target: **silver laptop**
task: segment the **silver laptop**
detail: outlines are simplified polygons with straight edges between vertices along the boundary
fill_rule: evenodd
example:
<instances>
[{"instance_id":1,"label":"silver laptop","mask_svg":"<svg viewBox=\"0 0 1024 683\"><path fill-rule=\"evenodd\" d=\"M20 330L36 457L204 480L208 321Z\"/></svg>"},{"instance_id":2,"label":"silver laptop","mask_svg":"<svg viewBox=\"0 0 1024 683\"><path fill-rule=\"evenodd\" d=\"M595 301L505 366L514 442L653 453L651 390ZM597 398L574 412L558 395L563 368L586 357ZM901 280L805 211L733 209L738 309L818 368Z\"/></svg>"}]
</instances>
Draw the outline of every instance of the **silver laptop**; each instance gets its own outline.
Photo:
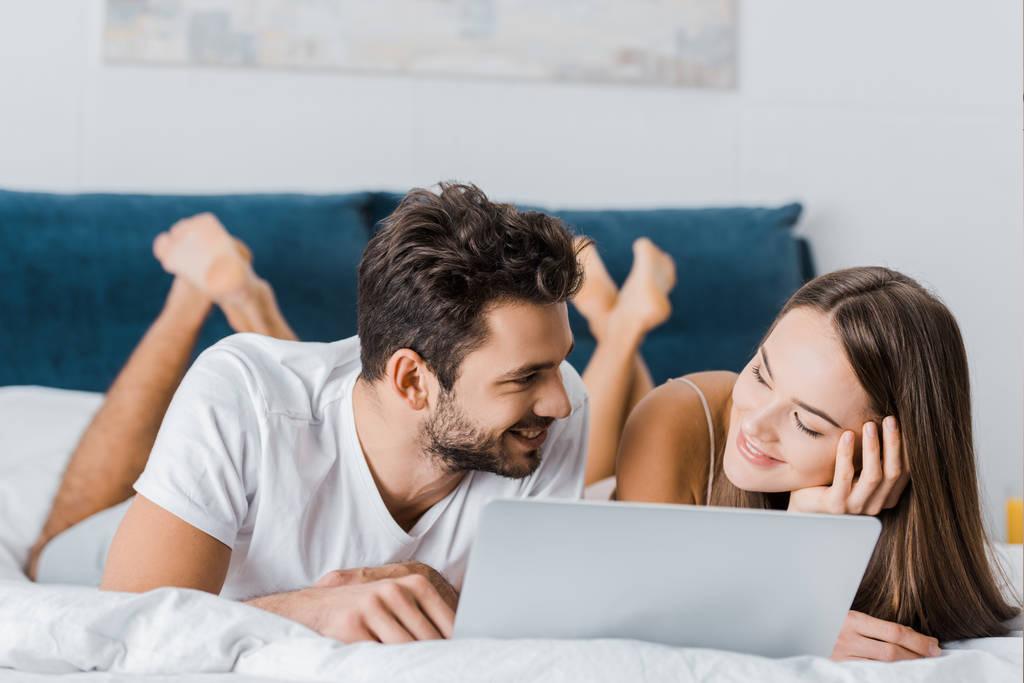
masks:
<instances>
[{"instance_id":1,"label":"silver laptop","mask_svg":"<svg viewBox=\"0 0 1024 683\"><path fill-rule=\"evenodd\" d=\"M496 500L485 508L476 542L472 548L454 630L455 638L626 638L681 646L722 649L771 657L830 655L882 527L875 517L802 514L783 512L673 505L517 500Z\"/></svg>"}]
</instances>

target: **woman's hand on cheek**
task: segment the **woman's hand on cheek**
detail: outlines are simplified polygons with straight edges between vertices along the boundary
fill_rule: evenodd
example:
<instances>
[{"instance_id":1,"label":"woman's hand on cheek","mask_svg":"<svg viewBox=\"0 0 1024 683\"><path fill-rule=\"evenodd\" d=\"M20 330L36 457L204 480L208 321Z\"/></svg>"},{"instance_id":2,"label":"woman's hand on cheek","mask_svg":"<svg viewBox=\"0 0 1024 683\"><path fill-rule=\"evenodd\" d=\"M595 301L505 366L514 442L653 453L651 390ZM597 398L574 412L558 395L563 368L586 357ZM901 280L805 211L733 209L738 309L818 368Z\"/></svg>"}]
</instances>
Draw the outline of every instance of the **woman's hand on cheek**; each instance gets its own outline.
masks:
<instances>
[{"instance_id":1,"label":"woman's hand on cheek","mask_svg":"<svg viewBox=\"0 0 1024 683\"><path fill-rule=\"evenodd\" d=\"M891 661L905 660L940 655L941 651L938 641L932 637L921 634L908 627L892 622L882 620L860 612L850 611L842 627L831 657L834 661L856 660Z\"/></svg>"},{"instance_id":2,"label":"woman's hand on cheek","mask_svg":"<svg viewBox=\"0 0 1024 683\"><path fill-rule=\"evenodd\" d=\"M909 479L909 472L901 444L900 434L895 418L890 416L883 420L883 433L880 439L877 426L871 421L863 426L862 470L859 477L854 477L855 438L853 432L847 431L841 435L837 449L834 478L830 486L811 487L794 491L790 494L789 511L805 512L876 515L882 510L895 506Z\"/></svg>"}]
</instances>

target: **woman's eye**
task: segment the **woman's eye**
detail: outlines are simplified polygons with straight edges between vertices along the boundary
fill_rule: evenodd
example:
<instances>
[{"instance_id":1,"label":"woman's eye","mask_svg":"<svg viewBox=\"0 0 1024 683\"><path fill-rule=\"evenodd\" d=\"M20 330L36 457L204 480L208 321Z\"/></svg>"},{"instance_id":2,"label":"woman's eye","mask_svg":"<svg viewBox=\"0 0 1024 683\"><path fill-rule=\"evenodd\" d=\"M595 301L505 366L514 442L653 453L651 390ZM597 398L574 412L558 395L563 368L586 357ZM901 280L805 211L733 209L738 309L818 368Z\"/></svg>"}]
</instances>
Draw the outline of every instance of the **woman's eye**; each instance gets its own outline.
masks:
<instances>
[{"instance_id":1,"label":"woman's eye","mask_svg":"<svg viewBox=\"0 0 1024 683\"><path fill-rule=\"evenodd\" d=\"M818 438L822 436L822 434L810 429L803 424L800 420L798 415L795 411L793 414L796 425L798 428L800 430L813 438Z\"/></svg>"},{"instance_id":2,"label":"woman's eye","mask_svg":"<svg viewBox=\"0 0 1024 683\"><path fill-rule=\"evenodd\" d=\"M760 365L753 365L752 372L758 382L766 387L769 386L763 377L761 373Z\"/></svg>"}]
</instances>

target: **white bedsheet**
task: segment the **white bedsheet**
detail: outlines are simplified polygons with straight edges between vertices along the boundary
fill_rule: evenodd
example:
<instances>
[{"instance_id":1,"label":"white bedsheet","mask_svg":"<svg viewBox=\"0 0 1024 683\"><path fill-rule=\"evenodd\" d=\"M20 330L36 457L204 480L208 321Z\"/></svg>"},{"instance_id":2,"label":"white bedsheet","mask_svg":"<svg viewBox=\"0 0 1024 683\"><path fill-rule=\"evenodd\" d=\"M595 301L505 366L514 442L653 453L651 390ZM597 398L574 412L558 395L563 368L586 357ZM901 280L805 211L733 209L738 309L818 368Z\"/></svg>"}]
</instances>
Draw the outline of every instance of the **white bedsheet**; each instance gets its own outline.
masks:
<instances>
[{"instance_id":1,"label":"white bedsheet","mask_svg":"<svg viewBox=\"0 0 1024 683\"><path fill-rule=\"evenodd\" d=\"M27 581L20 572L27 548L43 520L65 458L99 401L97 395L32 388L0 388L0 668L0 683L28 674L72 674L72 681L119 680L139 674L184 677L191 682L227 680L234 683L254 677L299 680L364 681L525 681L698 681L1021 681L1023 654L1021 637L995 638L949 645L941 658L894 664L842 663L807 657L773 660L716 651L676 648L629 641L475 640L422 643L401 646L341 645L274 615L197 591L166 589L139 595L106 593L79 587L38 586Z\"/></svg>"}]
</instances>

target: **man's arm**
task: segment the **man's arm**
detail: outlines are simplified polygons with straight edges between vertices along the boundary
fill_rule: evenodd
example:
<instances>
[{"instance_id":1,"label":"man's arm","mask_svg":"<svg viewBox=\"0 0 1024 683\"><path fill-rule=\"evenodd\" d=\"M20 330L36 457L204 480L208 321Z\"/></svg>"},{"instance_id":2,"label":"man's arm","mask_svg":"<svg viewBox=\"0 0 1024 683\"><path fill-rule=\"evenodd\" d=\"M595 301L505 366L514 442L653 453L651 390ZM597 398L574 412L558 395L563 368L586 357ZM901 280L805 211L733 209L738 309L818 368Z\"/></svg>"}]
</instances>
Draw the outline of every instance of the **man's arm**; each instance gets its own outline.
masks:
<instances>
[{"instance_id":1,"label":"man's arm","mask_svg":"<svg viewBox=\"0 0 1024 683\"><path fill-rule=\"evenodd\" d=\"M196 589L218 594L223 586L231 556L231 549L213 537L192 526L140 494L131 503L112 541L100 589L128 592L142 592L161 587L170 586Z\"/></svg>"},{"instance_id":2,"label":"man's arm","mask_svg":"<svg viewBox=\"0 0 1024 683\"><path fill-rule=\"evenodd\" d=\"M450 637L454 622L455 592L438 573L418 562L384 567L331 572L310 588L251 599L249 604L298 622L324 635L346 642L365 640L393 643ZM139 494L130 506L112 542L101 587L105 590L140 592L167 586L197 589L218 594L223 586L231 556L231 549L211 536L199 530Z\"/></svg>"}]
</instances>

